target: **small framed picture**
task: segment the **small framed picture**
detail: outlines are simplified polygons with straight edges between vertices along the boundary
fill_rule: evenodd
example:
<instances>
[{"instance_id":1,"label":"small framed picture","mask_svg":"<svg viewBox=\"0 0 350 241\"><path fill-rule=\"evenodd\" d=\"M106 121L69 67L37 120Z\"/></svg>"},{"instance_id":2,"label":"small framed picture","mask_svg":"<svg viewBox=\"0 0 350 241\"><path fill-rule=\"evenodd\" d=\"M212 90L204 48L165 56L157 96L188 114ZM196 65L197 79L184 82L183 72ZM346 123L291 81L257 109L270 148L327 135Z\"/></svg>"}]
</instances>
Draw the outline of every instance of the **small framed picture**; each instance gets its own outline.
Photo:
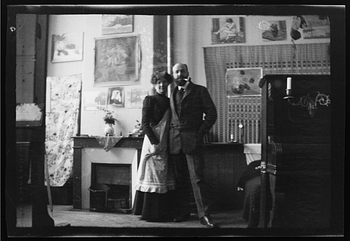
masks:
<instances>
[{"instance_id":1,"label":"small framed picture","mask_svg":"<svg viewBox=\"0 0 350 241\"><path fill-rule=\"evenodd\" d=\"M126 108L133 109L141 109L142 107L143 102L144 98L148 95L149 90L144 88L138 87L135 88L131 87L126 90L127 95L126 102Z\"/></svg>"},{"instance_id":2,"label":"small framed picture","mask_svg":"<svg viewBox=\"0 0 350 241\"><path fill-rule=\"evenodd\" d=\"M124 107L124 102L125 98L124 93L124 87L116 87L112 88L109 88L108 91L108 104L119 107Z\"/></svg>"},{"instance_id":3,"label":"small framed picture","mask_svg":"<svg viewBox=\"0 0 350 241\"><path fill-rule=\"evenodd\" d=\"M262 39L264 42L275 41L282 41L287 40L287 32L286 21L284 20L281 20L277 21L265 21L261 22L260 26L264 26L262 28Z\"/></svg>"},{"instance_id":4,"label":"small framed picture","mask_svg":"<svg viewBox=\"0 0 350 241\"><path fill-rule=\"evenodd\" d=\"M239 68L227 69L225 77L226 81L226 97L253 96L261 95L261 89L258 85L259 80L263 77L263 71L261 67L257 68Z\"/></svg>"},{"instance_id":5,"label":"small framed picture","mask_svg":"<svg viewBox=\"0 0 350 241\"><path fill-rule=\"evenodd\" d=\"M101 110L105 109L107 100L107 91L84 91L83 94L83 106L85 111L90 111Z\"/></svg>"},{"instance_id":6,"label":"small framed picture","mask_svg":"<svg viewBox=\"0 0 350 241\"><path fill-rule=\"evenodd\" d=\"M211 29L212 37L212 44L226 44L245 43L245 18L243 17L229 16L221 18L213 18L212 21L212 31Z\"/></svg>"},{"instance_id":7,"label":"small framed picture","mask_svg":"<svg viewBox=\"0 0 350 241\"><path fill-rule=\"evenodd\" d=\"M52 37L52 62L54 63L58 62L79 61L83 60L83 32L79 33L75 33L53 34Z\"/></svg>"},{"instance_id":8,"label":"small framed picture","mask_svg":"<svg viewBox=\"0 0 350 241\"><path fill-rule=\"evenodd\" d=\"M302 26L303 32L304 39L315 39L326 38L330 38L330 22L328 16L320 15L304 15L302 16L297 16L302 19L300 21L305 24Z\"/></svg>"},{"instance_id":9,"label":"small framed picture","mask_svg":"<svg viewBox=\"0 0 350 241\"><path fill-rule=\"evenodd\" d=\"M102 33L103 35L114 34L125 33L129 33L133 32L133 15L128 15L108 14L103 14L102 17Z\"/></svg>"}]
</instances>

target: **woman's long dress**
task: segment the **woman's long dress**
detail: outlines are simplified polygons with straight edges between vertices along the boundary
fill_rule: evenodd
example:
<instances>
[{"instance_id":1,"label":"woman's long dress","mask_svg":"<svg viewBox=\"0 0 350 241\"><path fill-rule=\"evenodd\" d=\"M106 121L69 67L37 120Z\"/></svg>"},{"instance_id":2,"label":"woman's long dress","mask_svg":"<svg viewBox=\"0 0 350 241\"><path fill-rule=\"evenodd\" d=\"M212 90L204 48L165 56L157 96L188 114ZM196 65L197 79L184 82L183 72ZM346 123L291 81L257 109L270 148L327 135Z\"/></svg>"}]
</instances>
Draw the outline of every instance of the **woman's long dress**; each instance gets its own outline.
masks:
<instances>
[{"instance_id":1,"label":"woman's long dress","mask_svg":"<svg viewBox=\"0 0 350 241\"><path fill-rule=\"evenodd\" d=\"M171 206L172 196L172 191L175 185L172 166L168 159L168 138L170 113L169 104L169 99L165 96L157 94L154 96L147 96L143 102L142 117L142 128L145 135L138 170L135 201L133 211L135 215L141 215L141 220L152 221L159 221L163 222L172 220ZM158 144L160 152L156 153L150 153L150 146L153 144Z\"/></svg>"}]
</instances>

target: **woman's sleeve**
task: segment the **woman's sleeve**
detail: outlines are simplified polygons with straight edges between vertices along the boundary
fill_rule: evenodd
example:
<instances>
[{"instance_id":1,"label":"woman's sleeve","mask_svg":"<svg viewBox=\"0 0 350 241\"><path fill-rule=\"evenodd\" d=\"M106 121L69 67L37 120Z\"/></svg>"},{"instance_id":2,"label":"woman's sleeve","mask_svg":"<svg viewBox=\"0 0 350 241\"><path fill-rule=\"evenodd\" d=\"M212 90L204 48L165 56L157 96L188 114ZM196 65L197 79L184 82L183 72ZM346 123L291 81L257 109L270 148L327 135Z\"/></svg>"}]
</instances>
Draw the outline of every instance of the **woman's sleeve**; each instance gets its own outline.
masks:
<instances>
[{"instance_id":1,"label":"woman's sleeve","mask_svg":"<svg viewBox=\"0 0 350 241\"><path fill-rule=\"evenodd\" d=\"M143 102L142 113L142 129L144 134L147 135L152 145L153 144L158 144L159 142L159 141L155 135L150 125L151 118L153 114L153 108L151 104L151 98L150 96L146 96Z\"/></svg>"}]
</instances>

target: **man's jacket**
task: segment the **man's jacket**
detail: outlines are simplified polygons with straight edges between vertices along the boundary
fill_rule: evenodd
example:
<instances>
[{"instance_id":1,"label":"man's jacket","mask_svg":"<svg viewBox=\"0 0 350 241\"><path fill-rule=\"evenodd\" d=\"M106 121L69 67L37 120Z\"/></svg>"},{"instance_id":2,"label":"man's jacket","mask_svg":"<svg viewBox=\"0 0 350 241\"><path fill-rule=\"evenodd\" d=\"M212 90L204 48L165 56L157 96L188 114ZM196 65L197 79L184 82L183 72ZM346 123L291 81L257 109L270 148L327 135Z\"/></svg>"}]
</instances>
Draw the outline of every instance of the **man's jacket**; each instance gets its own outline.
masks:
<instances>
[{"instance_id":1,"label":"man's jacket","mask_svg":"<svg viewBox=\"0 0 350 241\"><path fill-rule=\"evenodd\" d=\"M176 113L176 95L179 88L175 87L170 96L170 104L172 111L172 115L170 127L169 144L169 148L170 154L175 154L179 153L181 149L186 155L198 151L203 147L203 134L207 134L217 119L217 111L213 101L206 87L190 82L188 85L181 102L181 113Z\"/></svg>"}]
</instances>

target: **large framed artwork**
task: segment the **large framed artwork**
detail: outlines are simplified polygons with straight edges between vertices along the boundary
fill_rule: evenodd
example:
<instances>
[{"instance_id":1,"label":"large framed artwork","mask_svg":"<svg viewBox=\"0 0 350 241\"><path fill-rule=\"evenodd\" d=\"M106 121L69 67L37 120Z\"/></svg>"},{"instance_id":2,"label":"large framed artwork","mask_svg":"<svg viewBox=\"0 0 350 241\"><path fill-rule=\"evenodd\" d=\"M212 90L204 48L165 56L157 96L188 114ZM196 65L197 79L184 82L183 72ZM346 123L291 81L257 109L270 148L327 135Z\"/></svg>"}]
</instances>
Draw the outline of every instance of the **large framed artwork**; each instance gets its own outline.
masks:
<instances>
[{"instance_id":1,"label":"large framed artwork","mask_svg":"<svg viewBox=\"0 0 350 241\"><path fill-rule=\"evenodd\" d=\"M259 80L263 77L263 73L262 68L234 68L232 69L227 69L225 77L226 81L226 93L227 97L252 96L261 95L261 89L258 85Z\"/></svg>"},{"instance_id":2,"label":"large framed artwork","mask_svg":"<svg viewBox=\"0 0 350 241\"><path fill-rule=\"evenodd\" d=\"M219 18L213 18L212 21L212 44L226 44L245 43L245 18L243 17L227 16L229 17Z\"/></svg>"},{"instance_id":3,"label":"large framed artwork","mask_svg":"<svg viewBox=\"0 0 350 241\"><path fill-rule=\"evenodd\" d=\"M60 62L77 61L81 61L83 58L83 32L79 32L81 33L75 33L53 34L52 37L52 61L53 63Z\"/></svg>"},{"instance_id":4,"label":"large framed artwork","mask_svg":"<svg viewBox=\"0 0 350 241\"><path fill-rule=\"evenodd\" d=\"M114 34L125 33L129 33L133 32L133 15L128 15L108 14L103 14L102 17L102 33L103 35Z\"/></svg>"},{"instance_id":5,"label":"large framed artwork","mask_svg":"<svg viewBox=\"0 0 350 241\"><path fill-rule=\"evenodd\" d=\"M131 36L106 38L99 38L95 39L95 63L94 86L105 86L126 85L139 84L139 74L141 62L140 57L140 53L139 40L138 36L135 35Z\"/></svg>"}]
</instances>

